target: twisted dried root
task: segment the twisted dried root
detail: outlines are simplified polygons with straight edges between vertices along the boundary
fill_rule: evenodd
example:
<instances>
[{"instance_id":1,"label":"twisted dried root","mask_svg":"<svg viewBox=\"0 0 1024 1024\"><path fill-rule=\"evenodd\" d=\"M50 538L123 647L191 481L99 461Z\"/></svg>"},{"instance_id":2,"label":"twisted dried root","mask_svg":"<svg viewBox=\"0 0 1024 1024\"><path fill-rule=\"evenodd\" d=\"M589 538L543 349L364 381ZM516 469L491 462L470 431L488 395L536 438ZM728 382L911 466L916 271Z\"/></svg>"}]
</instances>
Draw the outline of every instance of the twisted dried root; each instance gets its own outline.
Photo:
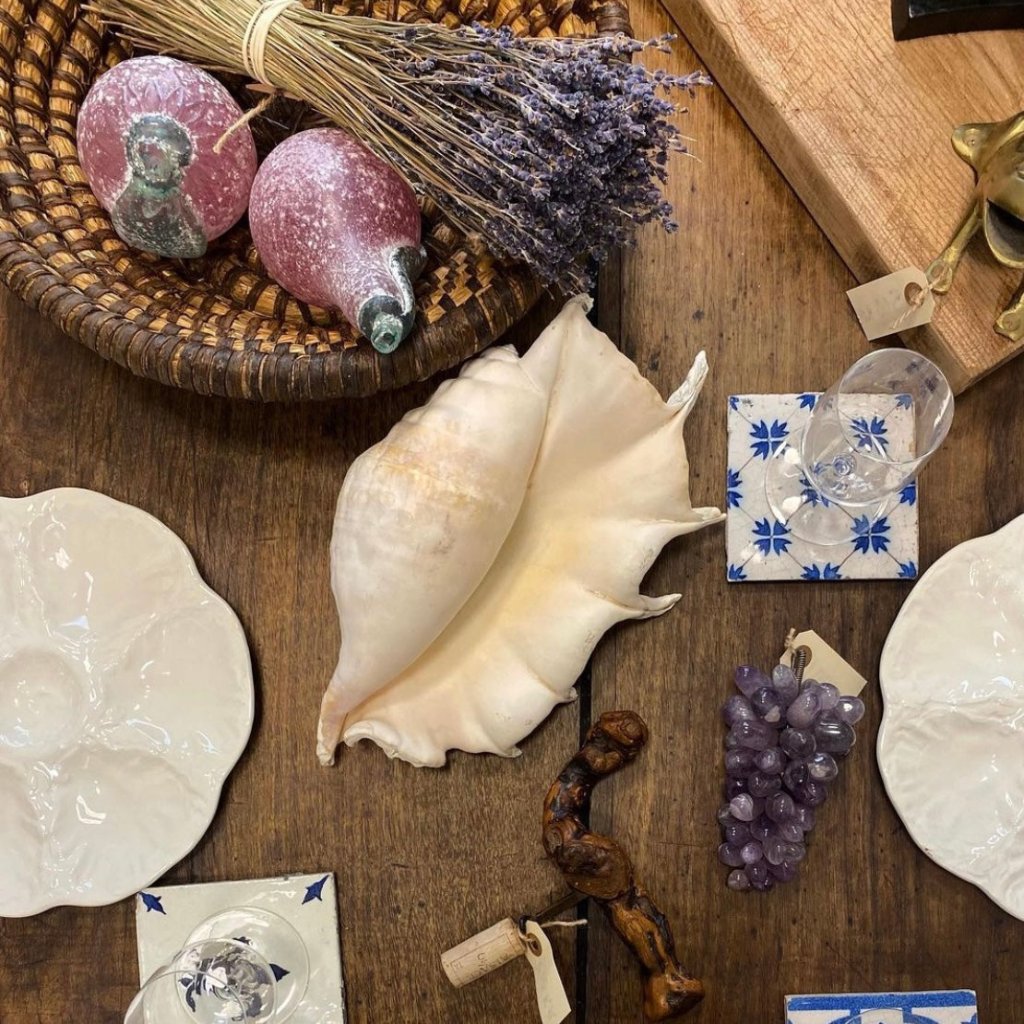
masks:
<instances>
[{"instance_id":1,"label":"twisted dried root","mask_svg":"<svg viewBox=\"0 0 1024 1024\"><path fill-rule=\"evenodd\" d=\"M599 902L617 933L639 959L645 971L644 1013L648 1020L656 1022L673 1019L685 1013L704 997L702 982L689 976L675 958L674 940L667 919L643 888L636 883L628 854L611 838L588 831L581 819L595 784L633 760L647 741L648 731L642 719L631 710L605 713L589 731L583 748L569 761L545 797L543 819L543 843L548 854L555 860L571 888Z\"/></svg>"}]
</instances>

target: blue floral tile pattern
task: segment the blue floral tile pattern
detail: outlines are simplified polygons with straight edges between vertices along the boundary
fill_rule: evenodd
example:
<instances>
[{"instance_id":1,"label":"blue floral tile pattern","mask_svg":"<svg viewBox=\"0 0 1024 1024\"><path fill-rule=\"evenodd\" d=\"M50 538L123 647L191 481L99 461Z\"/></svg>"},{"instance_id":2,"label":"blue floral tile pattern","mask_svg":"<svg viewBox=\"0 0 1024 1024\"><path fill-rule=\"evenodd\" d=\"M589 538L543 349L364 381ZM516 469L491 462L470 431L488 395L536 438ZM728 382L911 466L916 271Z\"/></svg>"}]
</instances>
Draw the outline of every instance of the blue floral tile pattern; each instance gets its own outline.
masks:
<instances>
[{"instance_id":1,"label":"blue floral tile pattern","mask_svg":"<svg viewBox=\"0 0 1024 1024\"><path fill-rule=\"evenodd\" d=\"M834 581L861 579L915 579L918 574L918 487L914 481L902 488L886 515L872 523L866 516L850 515L850 535L848 543L820 548L798 538L772 516L764 491L765 472L770 458L791 434L801 429L817 403L817 392L789 395L736 395L729 397L729 457L726 482L727 536L727 581L748 582L779 580ZM856 418L854 426L859 444L866 449L894 453L909 452L913 437L912 412L909 401L865 394L863 413ZM808 496L816 494L807 480Z\"/></svg>"},{"instance_id":2,"label":"blue floral tile pattern","mask_svg":"<svg viewBox=\"0 0 1024 1024\"><path fill-rule=\"evenodd\" d=\"M851 424L855 433L859 447L867 451L875 450L883 453L887 452L890 441L887 435L888 431L885 421L877 416L872 416L869 421L867 417L862 417L854 419Z\"/></svg>"},{"instance_id":3,"label":"blue floral tile pattern","mask_svg":"<svg viewBox=\"0 0 1024 1024\"><path fill-rule=\"evenodd\" d=\"M975 992L970 990L962 991L788 996L786 1000L786 1024L979 1024Z\"/></svg>"}]
</instances>

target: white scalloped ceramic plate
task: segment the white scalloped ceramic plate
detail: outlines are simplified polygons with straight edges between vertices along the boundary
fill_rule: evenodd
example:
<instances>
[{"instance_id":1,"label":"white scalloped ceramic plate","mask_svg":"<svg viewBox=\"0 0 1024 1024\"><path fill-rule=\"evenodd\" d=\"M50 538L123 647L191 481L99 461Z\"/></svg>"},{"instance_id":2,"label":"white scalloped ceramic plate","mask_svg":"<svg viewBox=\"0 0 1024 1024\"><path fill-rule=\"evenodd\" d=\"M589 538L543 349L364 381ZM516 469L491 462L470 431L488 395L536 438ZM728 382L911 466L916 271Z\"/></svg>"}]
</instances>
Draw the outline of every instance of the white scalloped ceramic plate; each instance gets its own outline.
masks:
<instances>
[{"instance_id":1,"label":"white scalloped ceramic plate","mask_svg":"<svg viewBox=\"0 0 1024 1024\"><path fill-rule=\"evenodd\" d=\"M204 584L184 543L159 521L138 509L88 490L58 489L19 499L0 499L0 917L24 917L61 904L95 906L115 902L154 882L193 848L212 822L223 782L241 754L251 731L254 703L251 662L243 629L230 607Z\"/></svg>"},{"instance_id":2,"label":"white scalloped ceramic plate","mask_svg":"<svg viewBox=\"0 0 1024 1024\"><path fill-rule=\"evenodd\" d=\"M970 540L949 551L927 571L903 605L883 650L879 672L886 709L878 740L878 761L888 793L915 842L939 865L975 884L1012 915L1024 919L1024 515L993 534Z\"/></svg>"}]
</instances>

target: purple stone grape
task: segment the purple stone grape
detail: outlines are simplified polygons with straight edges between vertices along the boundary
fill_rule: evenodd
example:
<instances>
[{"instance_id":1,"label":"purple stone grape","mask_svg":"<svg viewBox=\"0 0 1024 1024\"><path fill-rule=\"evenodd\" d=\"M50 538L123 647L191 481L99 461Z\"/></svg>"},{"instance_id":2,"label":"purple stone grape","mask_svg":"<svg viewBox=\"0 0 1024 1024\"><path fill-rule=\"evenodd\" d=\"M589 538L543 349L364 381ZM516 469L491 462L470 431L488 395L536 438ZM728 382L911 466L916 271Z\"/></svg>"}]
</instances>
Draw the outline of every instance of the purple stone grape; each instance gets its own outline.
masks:
<instances>
[{"instance_id":1,"label":"purple stone grape","mask_svg":"<svg viewBox=\"0 0 1024 1024\"><path fill-rule=\"evenodd\" d=\"M776 725L781 722L783 711L781 699L776 691L770 687L761 687L750 697L750 702L757 717L769 725Z\"/></svg>"},{"instance_id":2,"label":"purple stone grape","mask_svg":"<svg viewBox=\"0 0 1024 1024\"><path fill-rule=\"evenodd\" d=\"M719 847L718 852L719 859L724 865L736 868L744 866L744 861L741 856L739 847L732 846L726 843L722 843Z\"/></svg>"},{"instance_id":3,"label":"purple stone grape","mask_svg":"<svg viewBox=\"0 0 1024 1024\"><path fill-rule=\"evenodd\" d=\"M785 859L782 853L782 848L786 843L777 834L773 834L766 839L763 844L763 855L768 864L779 864Z\"/></svg>"},{"instance_id":4,"label":"purple stone grape","mask_svg":"<svg viewBox=\"0 0 1024 1024\"><path fill-rule=\"evenodd\" d=\"M741 892L748 891L752 888L750 879L746 872L741 869L736 869L730 872L727 881L727 885L732 891Z\"/></svg>"},{"instance_id":5,"label":"purple stone grape","mask_svg":"<svg viewBox=\"0 0 1024 1024\"><path fill-rule=\"evenodd\" d=\"M765 774L781 774L786 764L786 758L783 750L778 747L771 747L756 753L754 762L758 770Z\"/></svg>"},{"instance_id":6,"label":"purple stone grape","mask_svg":"<svg viewBox=\"0 0 1024 1024\"><path fill-rule=\"evenodd\" d=\"M834 710L836 717L850 726L857 724L864 716L865 708L863 701L856 697L841 696Z\"/></svg>"},{"instance_id":7,"label":"purple stone grape","mask_svg":"<svg viewBox=\"0 0 1024 1024\"><path fill-rule=\"evenodd\" d=\"M799 691L799 684L791 667L779 664L775 666L772 672L772 685L778 694L784 706L788 706L797 695Z\"/></svg>"},{"instance_id":8,"label":"purple stone grape","mask_svg":"<svg viewBox=\"0 0 1024 1024\"><path fill-rule=\"evenodd\" d=\"M832 711L837 705L840 698L840 692L837 687L830 683L819 683L819 697L823 711Z\"/></svg>"},{"instance_id":9,"label":"purple stone grape","mask_svg":"<svg viewBox=\"0 0 1024 1024\"><path fill-rule=\"evenodd\" d=\"M857 739L852 727L846 723L830 716L819 720L814 728L814 734L817 750L842 756L847 755Z\"/></svg>"},{"instance_id":10,"label":"purple stone grape","mask_svg":"<svg viewBox=\"0 0 1024 1024\"><path fill-rule=\"evenodd\" d=\"M801 691L787 708L786 717L789 725L797 729L807 729L815 722L821 711L821 700L816 685L813 689L806 687Z\"/></svg>"},{"instance_id":11,"label":"purple stone grape","mask_svg":"<svg viewBox=\"0 0 1024 1024\"><path fill-rule=\"evenodd\" d=\"M827 784L809 779L798 786L791 788L794 799L809 806L814 807L821 805L827 800L828 794Z\"/></svg>"},{"instance_id":12,"label":"purple stone grape","mask_svg":"<svg viewBox=\"0 0 1024 1024\"><path fill-rule=\"evenodd\" d=\"M802 842L804 838L804 830L794 821L787 821L778 823L777 828L778 835L784 840L788 842Z\"/></svg>"},{"instance_id":13,"label":"purple stone grape","mask_svg":"<svg viewBox=\"0 0 1024 1024\"><path fill-rule=\"evenodd\" d=\"M738 738L733 730L730 729L727 733L724 740L724 745L727 750L736 749L739 745Z\"/></svg>"},{"instance_id":14,"label":"purple stone grape","mask_svg":"<svg viewBox=\"0 0 1024 1024\"><path fill-rule=\"evenodd\" d=\"M763 843L766 838L774 832L775 826L771 820L766 814L759 817L749 824L751 838L755 840Z\"/></svg>"},{"instance_id":15,"label":"purple stone grape","mask_svg":"<svg viewBox=\"0 0 1024 1024\"><path fill-rule=\"evenodd\" d=\"M722 833L726 843L732 846L737 846L741 847L750 841L752 837L750 824L738 822L735 824L730 824L723 826Z\"/></svg>"},{"instance_id":16,"label":"purple stone grape","mask_svg":"<svg viewBox=\"0 0 1024 1024\"><path fill-rule=\"evenodd\" d=\"M783 860L780 864L769 864L769 870L771 875L776 881L785 883L794 881L798 876L798 865Z\"/></svg>"},{"instance_id":17,"label":"purple stone grape","mask_svg":"<svg viewBox=\"0 0 1024 1024\"><path fill-rule=\"evenodd\" d=\"M777 823L791 822L794 818L795 812L794 800L789 794L780 792L771 797L767 802L765 812L768 818Z\"/></svg>"},{"instance_id":18,"label":"purple stone grape","mask_svg":"<svg viewBox=\"0 0 1024 1024\"><path fill-rule=\"evenodd\" d=\"M727 726L733 726L740 721L754 721L758 719L751 702L745 697L735 693L722 705L722 717Z\"/></svg>"},{"instance_id":19,"label":"purple stone grape","mask_svg":"<svg viewBox=\"0 0 1024 1024\"><path fill-rule=\"evenodd\" d=\"M805 847L799 843L790 843L777 836L772 836L763 845L764 858L772 865L777 865L787 861L795 863L803 859L805 855Z\"/></svg>"},{"instance_id":20,"label":"purple stone grape","mask_svg":"<svg viewBox=\"0 0 1024 1024\"><path fill-rule=\"evenodd\" d=\"M723 787L723 794L726 801L731 801L736 797L747 792L747 784L745 779L732 777L727 779Z\"/></svg>"},{"instance_id":21,"label":"purple stone grape","mask_svg":"<svg viewBox=\"0 0 1024 1024\"><path fill-rule=\"evenodd\" d=\"M746 822L752 821L755 815L754 811L755 807L754 798L747 793L742 793L734 797L730 802L729 806L732 816L739 821Z\"/></svg>"},{"instance_id":22,"label":"purple stone grape","mask_svg":"<svg viewBox=\"0 0 1024 1024\"><path fill-rule=\"evenodd\" d=\"M837 778L839 771L838 765L835 760L830 754L823 752L817 752L807 760L808 771L812 780L819 782L830 782Z\"/></svg>"},{"instance_id":23,"label":"purple stone grape","mask_svg":"<svg viewBox=\"0 0 1024 1024\"><path fill-rule=\"evenodd\" d=\"M749 698L759 688L770 685L770 679L759 669L753 666L746 665L738 667L735 671L734 678L736 687L744 696Z\"/></svg>"},{"instance_id":24,"label":"purple stone grape","mask_svg":"<svg viewBox=\"0 0 1024 1024\"><path fill-rule=\"evenodd\" d=\"M795 807L793 821L803 829L805 833L813 830L815 823L815 812L813 808L805 804L799 802L795 802Z\"/></svg>"},{"instance_id":25,"label":"purple stone grape","mask_svg":"<svg viewBox=\"0 0 1024 1024\"><path fill-rule=\"evenodd\" d=\"M745 865L755 863L761 860L763 855L762 844L756 841L751 841L744 845L739 852L742 860Z\"/></svg>"},{"instance_id":26,"label":"purple stone grape","mask_svg":"<svg viewBox=\"0 0 1024 1024\"><path fill-rule=\"evenodd\" d=\"M739 721L733 726L732 731L736 735L739 746L745 747L755 750L762 750L776 744L777 735L775 730L761 722Z\"/></svg>"},{"instance_id":27,"label":"purple stone grape","mask_svg":"<svg viewBox=\"0 0 1024 1024\"><path fill-rule=\"evenodd\" d=\"M755 753L746 747L729 750L725 755L724 762L727 775L734 777L746 777L754 770L755 762Z\"/></svg>"},{"instance_id":28,"label":"purple stone grape","mask_svg":"<svg viewBox=\"0 0 1024 1024\"><path fill-rule=\"evenodd\" d=\"M724 827L730 825L737 824L737 819L733 818L729 803L727 802L720 805L716 815L718 823Z\"/></svg>"},{"instance_id":29,"label":"purple stone grape","mask_svg":"<svg viewBox=\"0 0 1024 1024\"><path fill-rule=\"evenodd\" d=\"M790 792L795 794L796 789L809 779L809 773L806 765L802 762L792 761L786 768L783 773L783 781L785 786Z\"/></svg>"},{"instance_id":30,"label":"purple stone grape","mask_svg":"<svg viewBox=\"0 0 1024 1024\"><path fill-rule=\"evenodd\" d=\"M747 778L748 789L751 795L757 798L767 798L776 793L782 788L782 779L778 774L770 775L755 771Z\"/></svg>"},{"instance_id":31,"label":"purple stone grape","mask_svg":"<svg viewBox=\"0 0 1024 1024\"><path fill-rule=\"evenodd\" d=\"M768 864L763 859L745 866L745 870L748 877L752 884L757 887L759 883L763 883L769 878L769 871Z\"/></svg>"},{"instance_id":32,"label":"purple stone grape","mask_svg":"<svg viewBox=\"0 0 1024 1024\"><path fill-rule=\"evenodd\" d=\"M816 740L813 732L805 729L786 728L780 735L779 744L790 758L801 759L811 756L816 750Z\"/></svg>"}]
</instances>

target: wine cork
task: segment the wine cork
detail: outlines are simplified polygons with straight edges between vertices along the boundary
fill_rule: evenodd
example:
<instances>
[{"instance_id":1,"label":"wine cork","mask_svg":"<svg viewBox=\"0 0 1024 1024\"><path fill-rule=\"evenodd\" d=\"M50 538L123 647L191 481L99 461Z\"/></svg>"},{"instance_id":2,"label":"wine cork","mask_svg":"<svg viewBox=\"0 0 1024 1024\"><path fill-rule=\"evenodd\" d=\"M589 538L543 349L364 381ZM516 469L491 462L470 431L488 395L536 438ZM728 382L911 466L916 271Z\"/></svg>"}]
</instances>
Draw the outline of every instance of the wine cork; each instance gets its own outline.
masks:
<instances>
[{"instance_id":1,"label":"wine cork","mask_svg":"<svg viewBox=\"0 0 1024 1024\"><path fill-rule=\"evenodd\" d=\"M444 971L453 986L460 988L480 978L523 954L525 949L516 924L511 918L506 918L442 954L441 960Z\"/></svg>"}]
</instances>

